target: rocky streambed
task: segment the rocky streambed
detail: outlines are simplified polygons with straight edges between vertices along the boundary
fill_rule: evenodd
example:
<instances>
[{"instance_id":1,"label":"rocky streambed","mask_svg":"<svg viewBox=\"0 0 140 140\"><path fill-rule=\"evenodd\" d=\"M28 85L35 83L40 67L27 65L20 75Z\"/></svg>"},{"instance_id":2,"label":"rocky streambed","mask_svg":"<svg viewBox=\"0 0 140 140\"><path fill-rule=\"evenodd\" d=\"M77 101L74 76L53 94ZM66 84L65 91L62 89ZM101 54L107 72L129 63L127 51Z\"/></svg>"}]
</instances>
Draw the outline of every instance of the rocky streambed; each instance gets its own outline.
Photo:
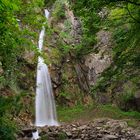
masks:
<instances>
[{"instance_id":1,"label":"rocky streambed","mask_svg":"<svg viewBox=\"0 0 140 140\"><path fill-rule=\"evenodd\" d=\"M64 124L60 126L56 127L55 126L51 127L36 128L24 129L22 131L19 135L17 139L20 140L28 140L32 139L32 131L34 131L34 129L38 129L40 137L40 140L140 140L140 134L139 130L138 130L128 127L127 122L118 120L106 119L98 119L91 122L78 122L71 124Z\"/></svg>"}]
</instances>

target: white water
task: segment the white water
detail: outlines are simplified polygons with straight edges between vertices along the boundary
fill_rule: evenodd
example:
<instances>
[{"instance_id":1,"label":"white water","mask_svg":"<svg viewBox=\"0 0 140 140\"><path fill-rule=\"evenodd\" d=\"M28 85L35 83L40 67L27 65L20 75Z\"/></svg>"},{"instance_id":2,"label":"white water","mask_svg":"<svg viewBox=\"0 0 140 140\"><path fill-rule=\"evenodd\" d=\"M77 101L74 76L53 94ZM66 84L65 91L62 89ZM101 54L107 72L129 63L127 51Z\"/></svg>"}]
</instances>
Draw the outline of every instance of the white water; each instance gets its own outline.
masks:
<instances>
[{"instance_id":1,"label":"white water","mask_svg":"<svg viewBox=\"0 0 140 140\"><path fill-rule=\"evenodd\" d=\"M32 136L33 135L31 140L38 140L40 138L38 130L36 132L32 132Z\"/></svg>"},{"instance_id":2,"label":"white water","mask_svg":"<svg viewBox=\"0 0 140 140\"><path fill-rule=\"evenodd\" d=\"M42 57L38 57L37 75L37 81L36 86L37 84L36 91L36 100L35 104L36 112L36 116L35 125L40 127L48 125L49 126L54 126L58 125L56 113L56 110L54 98L52 88L51 80L47 65L45 64L43 59ZM43 46L43 42L45 33L45 29L44 26L43 26L41 31L39 37L38 45L39 51L42 51ZM49 14L49 13L46 9L45 11L45 17L48 18Z\"/></svg>"}]
</instances>

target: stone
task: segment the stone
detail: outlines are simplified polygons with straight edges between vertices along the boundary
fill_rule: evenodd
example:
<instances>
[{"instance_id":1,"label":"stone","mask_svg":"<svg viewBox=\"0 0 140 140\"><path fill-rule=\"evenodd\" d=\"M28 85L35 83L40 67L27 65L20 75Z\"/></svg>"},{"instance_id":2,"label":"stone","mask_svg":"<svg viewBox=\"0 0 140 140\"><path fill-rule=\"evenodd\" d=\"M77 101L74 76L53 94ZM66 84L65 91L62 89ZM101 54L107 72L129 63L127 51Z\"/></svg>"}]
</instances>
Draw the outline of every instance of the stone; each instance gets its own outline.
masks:
<instances>
[{"instance_id":1,"label":"stone","mask_svg":"<svg viewBox=\"0 0 140 140\"><path fill-rule=\"evenodd\" d=\"M90 140L130 140L140 140L140 136L138 132L139 132L137 129L137 131L127 126L125 121L116 120L110 119L97 119L99 120L94 120L94 122L85 122L81 124L79 123L65 124L58 127L50 127L40 128L39 130L41 138L44 137L48 137L49 140L56 140L61 138L65 138L68 140ZM26 139L28 134L24 135L23 131L21 135L20 133L17 138L19 140L21 139L24 140L25 137ZM24 132L28 132L29 134L31 133L33 129L24 129ZM120 129L121 129L121 131L117 131Z\"/></svg>"},{"instance_id":2,"label":"stone","mask_svg":"<svg viewBox=\"0 0 140 140\"><path fill-rule=\"evenodd\" d=\"M101 134L97 134L97 138L102 138L103 135Z\"/></svg>"},{"instance_id":3,"label":"stone","mask_svg":"<svg viewBox=\"0 0 140 140\"><path fill-rule=\"evenodd\" d=\"M66 132L66 135L69 137L73 136L72 135L72 133L70 132Z\"/></svg>"},{"instance_id":4,"label":"stone","mask_svg":"<svg viewBox=\"0 0 140 140\"><path fill-rule=\"evenodd\" d=\"M98 40L99 40L97 45L95 46L94 47L94 48L98 48L98 53L91 53L91 54L86 56L85 59L85 65L88 69L88 76L89 84L91 85L95 85L97 81L97 79L104 70L109 67L112 62L111 49L110 50L111 42L111 33L107 31L102 30L98 32L97 35Z\"/></svg>"},{"instance_id":5,"label":"stone","mask_svg":"<svg viewBox=\"0 0 140 140\"><path fill-rule=\"evenodd\" d=\"M79 129L86 129L87 127L87 125L83 125L79 127L77 128Z\"/></svg>"},{"instance_id":6,"label":"stone","mask_svg":"<svg viewBox=\"0 0 140 140\"><path fill-rule=\"evenodd\" d=\"M118 137L114 135L105 135L104 138L106 140L114 140L118 139Z\"/></svg>"},{"instance_id":7,"label":"stone","mask_svg":"<svg viewBox=\"0 0 140 140\"><path fill-rule=\"evenodd\" d=\"M96 127L97 130L101 130L102 127Z\"/></svg>"},{"instance_id":8,"label":"stone","mask_svg":"<svg viewBox=\"0 0 140 140\"><path fill-rule=\"evenodd\" d=\"M76 128L72 128L72 131L78 130Z\"/></svg>"},{"instance_id":9,"label":"stone","mask_svg":"<svg viewBox=\"0 0 140 140\"><path fill-rule=\"evenodd\" d=\"M22 132L24 136L28 137L32 137L32 132L35 130L31 129L23 129Z\"/></svg>"},{"instance_id":10,"label":"stone","mask_svg":"<svg viewBox=\"0 0 140 140\"><path fill-rule=\"evenodd\" d=\"M140 135L136 135L135 139L138 140L140 140Z\"/></svg>"}]
</instances>

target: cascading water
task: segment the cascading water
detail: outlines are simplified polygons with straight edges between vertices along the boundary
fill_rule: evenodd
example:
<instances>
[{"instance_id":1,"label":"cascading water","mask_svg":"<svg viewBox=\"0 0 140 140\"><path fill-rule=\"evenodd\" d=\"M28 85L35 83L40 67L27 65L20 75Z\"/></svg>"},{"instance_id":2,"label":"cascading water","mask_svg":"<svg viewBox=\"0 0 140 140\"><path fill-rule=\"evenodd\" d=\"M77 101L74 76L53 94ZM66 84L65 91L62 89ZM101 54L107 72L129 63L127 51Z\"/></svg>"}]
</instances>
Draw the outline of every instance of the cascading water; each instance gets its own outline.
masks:
<instances>
[{"instance_id":1,"label":"cascading water","mask_svg":"<svg viewBox=\"0 0 140 140\"><path fill-rule=\"evenodd\" d=\"M54 98L52 88L51 80L47 65L45 64L43 59L42 57L38 57L37 75L37 79L36 96L35 109L36 107L36 116L35 125L41 127L46 125L50 126L54 126L58 125L56 113L56 110ZM45 35L45 27L43 26L41 31L39 37L38 45L39 51L42 51L44 35ZM45 10L45 17L48 18L49 14L48 10Z\"/></svg>"}]
</instances>

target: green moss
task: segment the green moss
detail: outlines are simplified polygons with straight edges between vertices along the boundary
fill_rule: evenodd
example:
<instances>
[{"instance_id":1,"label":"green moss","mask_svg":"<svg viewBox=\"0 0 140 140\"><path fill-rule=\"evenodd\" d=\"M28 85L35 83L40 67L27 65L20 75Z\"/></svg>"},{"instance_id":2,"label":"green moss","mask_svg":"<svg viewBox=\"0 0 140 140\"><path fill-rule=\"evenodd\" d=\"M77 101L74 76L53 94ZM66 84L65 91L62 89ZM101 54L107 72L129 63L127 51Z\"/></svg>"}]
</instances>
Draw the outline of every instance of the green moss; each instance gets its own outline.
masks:
<instances>
[{"instance_id":1,"label":"green moss","mask_svg":"<svg viewBox=\"0 0 140 140\"><path fill-rule=\"evenodd\" d=\"M67 139L67 135L63 132L62 132L58 134L58 140L66 140Z\"/></svg>"},{"instance_id":2,"label":"green moss","mask_svg":"<svg viewBox=\"0 0 140 140\"><path fill-rule=\"evenodd\" d=\"M120 19L120 16L124 16L126 14L126 10L122 8L114 8L116 9L112 9L109 15L109 19L111 20L115 19L119 17Z\"/></svg>"},{"instance_id":3,"label":"green moss","mask_svg":"<svg viewBox=\"0 0 140 140\"><path fill-rule=\"evenodd\" d=\"M48 135L43 135L41 138L41 140L49 140L49 139Z\"/></svg>"},{"instance_id":4,"label":"green moss","mask_svg":"<svg viewBox=\"0 0 140 140\"><path fill-rule=\"evenodd\" d=\"M129 127L131 127L135 128L139 127L139 125L138 121L129 119L130 120L126 120Z\"/></svg>"}]
</instances>

